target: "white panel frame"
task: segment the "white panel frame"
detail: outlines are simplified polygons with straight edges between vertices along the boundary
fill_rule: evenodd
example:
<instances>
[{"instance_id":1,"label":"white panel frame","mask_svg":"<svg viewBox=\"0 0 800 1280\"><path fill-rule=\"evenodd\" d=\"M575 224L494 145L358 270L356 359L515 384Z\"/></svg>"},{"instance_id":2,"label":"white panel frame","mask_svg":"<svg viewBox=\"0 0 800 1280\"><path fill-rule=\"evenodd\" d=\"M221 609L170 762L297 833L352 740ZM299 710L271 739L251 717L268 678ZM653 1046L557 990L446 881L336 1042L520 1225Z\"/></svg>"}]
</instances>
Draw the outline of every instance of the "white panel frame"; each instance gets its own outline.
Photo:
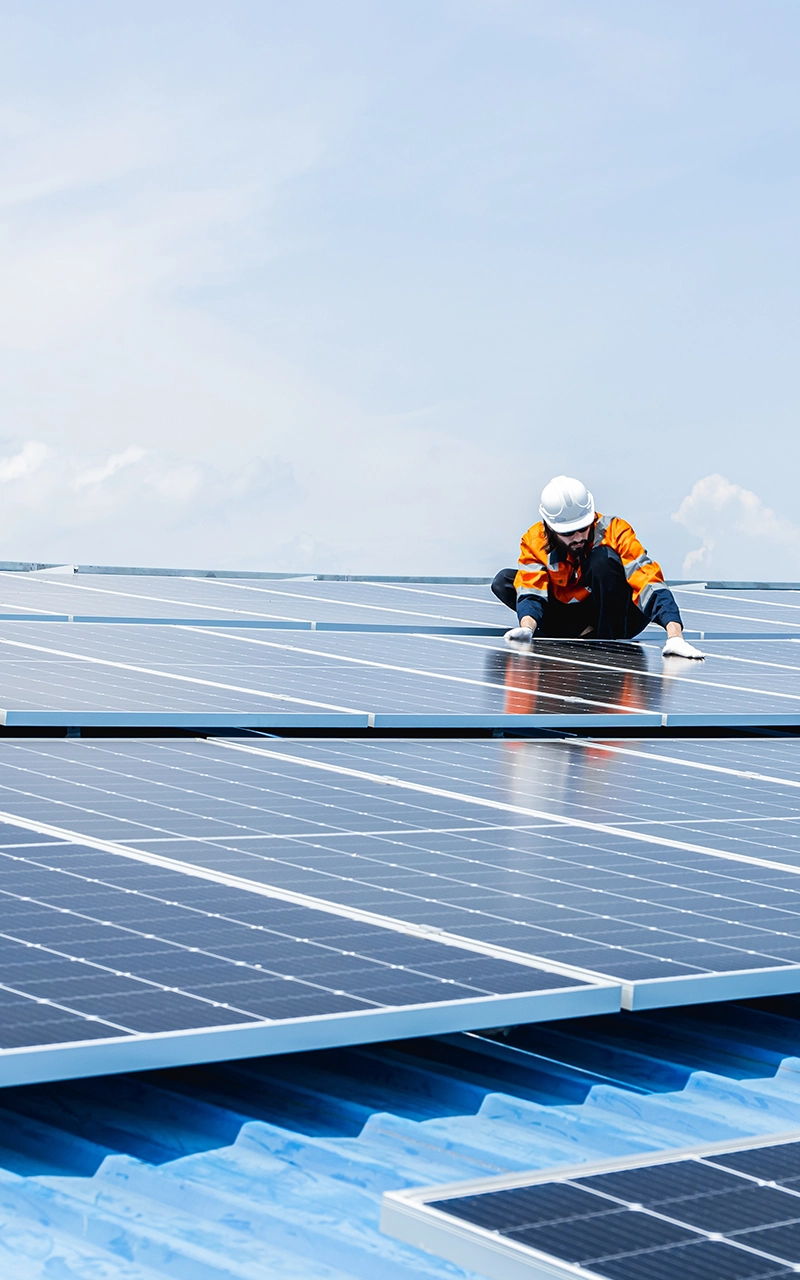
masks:
<instances>
[{"instance_id":1,"label":"white panel frame","mask_svg":"<svg viewBox=\"0 0 800 1280\"><path fill-rule=\"evenodd\" d=\"M632 1011L788 994L800 993L800 965L793 965L705 974L693 974L676 977L645 979L623 984L622 1009Z\"/></svg>"}]
</instances>

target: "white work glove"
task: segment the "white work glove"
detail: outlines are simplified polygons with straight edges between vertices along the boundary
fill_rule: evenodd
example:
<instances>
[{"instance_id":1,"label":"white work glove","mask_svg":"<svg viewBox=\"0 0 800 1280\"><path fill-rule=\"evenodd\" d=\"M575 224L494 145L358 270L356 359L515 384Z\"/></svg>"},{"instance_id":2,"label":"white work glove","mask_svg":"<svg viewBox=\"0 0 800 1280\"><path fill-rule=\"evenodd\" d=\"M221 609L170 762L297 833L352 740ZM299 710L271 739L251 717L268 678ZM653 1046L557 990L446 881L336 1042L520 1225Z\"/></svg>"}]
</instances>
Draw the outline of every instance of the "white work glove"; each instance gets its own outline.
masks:
<instances>
[{"instance_id":1,"label":"white work glove","mask_svg":"<svg viewBox=\"0 0 800 1280\"><path fill-rule=\"evenodd\" d=\"M529 628L518 626L506 632L504 637L505 641L528 642L532 641L534 632Z\"/></svg>"},{"instance_id":2,"label":"white work glove","mask_svg":"<svg viewBox=\"0 0 800 1280\"><path fill-rule=\"evenodd\" d=\"M688 659L697 659L702 660L706 657L701 651L689 643L681 636L676 636L668 639L662 650L662 656L676 656Z\"/></svg>"}]
</instances>

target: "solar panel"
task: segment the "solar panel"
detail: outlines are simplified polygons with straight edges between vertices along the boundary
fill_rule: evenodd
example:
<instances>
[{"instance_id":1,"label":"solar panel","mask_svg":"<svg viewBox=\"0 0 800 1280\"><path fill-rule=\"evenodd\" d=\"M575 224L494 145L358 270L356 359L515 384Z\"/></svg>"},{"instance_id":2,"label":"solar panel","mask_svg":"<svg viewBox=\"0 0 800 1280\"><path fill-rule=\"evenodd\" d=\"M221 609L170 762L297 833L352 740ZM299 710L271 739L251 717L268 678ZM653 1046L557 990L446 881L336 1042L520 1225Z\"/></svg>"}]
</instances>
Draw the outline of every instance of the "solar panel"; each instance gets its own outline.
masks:
<instances>
[{"instance_id":1,"label":"solar panel","mask_svg":"<svg viewBox=\"0 0 800 1280\"><path fill-rule=\"evenodd\" d=\"M512 614L494 598L488 587L413 586L342 582L285 581L278 583L232 579L94 575L45 577L14 573L0 573L0 619L20 615L39 620L134 622L192 622L274 628L310 629L312 625L321 629L435 630L441 632L501 632L514 623Z\"/></svg>"},{"instance_id":2,"label":"solar panel","mask_svg":"<svg viewBox=\"0 0 800 1280\"><path fill-rule=\"evenodd\" d=\"M619 1007L617 990L498 957L487 949L448 945L419 931L386 929L352 912L323 910L261 886L236 884L230 875L199 874L90 844L61 840L4 822L0 826L0 902L0 1085L341 1044L496 1023L510 1017L528 1020Z\"/></svg>"},{"instance_id":3,"label":"solar panel","mask_svg":"<svg viewBox=\"0 0 800 1280\"><path fill-rule=\"evenodd\" d=\"M41 619L175 622L188 621L260 627L379 628L402 630L426 628L457 631L503 630L514 622L512 614L494 598L487 584L405 583L296 580L274 581L201 577L93 574L55 575L0 573L0 618L22 616ZM710 638L736 634L746 636L800 635L800 591L701 590L675 587L688 632Z\"/></svg>"},{"instance_id":4,"label":"solar panel","mask_svg":"<svg viewBox=\"0 0 800 1280\"><path fill-rule=\"evenodd\" d=\"M675 766L664 797L666 820L650 811L641 822L632 801L652 760L576 743L335 743L143 740L6 740L0 743L0 818L49 838L101 841L118 856L134 851L166 867L237 878L249 884L420 932L441 930L469 944L622 985L625 1007L641 1008L800 990L800 865L790 849L800 816L800 795L789 785L763 794L756 818L768 831L735 816L737 806L747 807L750 783L726 774L720 800L707 802L689 766ZM770 844L773 802L787 832L785 856ZM668 809L674 801L693 828L683 828ZM738 845L745 830L749 851Z\"/></svg>"},{"instance_id":5,"label":"solar panel","mask_svg":"<svg viewBox=\"0 0 800 1280\"><path fill-rule=\"evenodd\" d=\"M789 634L800 635L800 591L694 590L677 587L673 589L687 630L706 636L737 633L741 635L755 634L766 636Z\"/></svg>"},{"instance_id":6,"label":"solar panel","mask_svg":"<svg viewBox=\"0 0 800 1280\"><path fill-rule=\"evenodd\" d=\"M753 1280L797 1275L800 1262L800 1137L796 1132L766 1145L762 1137L734 1147L724 1144L648 1158L640 1156L589 1167L585 1165L552 1173L521 1174L451 1186L384 1193L381 1226L389 1234L498 1280L584 1275L609 1280L676 1280Z\"/></svg>"},{"instance_id":7,"label":"solar panel","mask_svg":"<svg viewBox=\"0 0 800 1280\"><path fill-rule=\"evenodd\" d=\"M794 640L710 642L705 664L661 658L660 643L539 642L530 653L516 651L499 639L421 635L335 634L273 637L217 628L47 624L4 622L0 628L0 704L6 725L130 725L308 727L445 728L553 728L685 725L797 725L800 721L800 653Z\"/></svg>"}]
</instances>

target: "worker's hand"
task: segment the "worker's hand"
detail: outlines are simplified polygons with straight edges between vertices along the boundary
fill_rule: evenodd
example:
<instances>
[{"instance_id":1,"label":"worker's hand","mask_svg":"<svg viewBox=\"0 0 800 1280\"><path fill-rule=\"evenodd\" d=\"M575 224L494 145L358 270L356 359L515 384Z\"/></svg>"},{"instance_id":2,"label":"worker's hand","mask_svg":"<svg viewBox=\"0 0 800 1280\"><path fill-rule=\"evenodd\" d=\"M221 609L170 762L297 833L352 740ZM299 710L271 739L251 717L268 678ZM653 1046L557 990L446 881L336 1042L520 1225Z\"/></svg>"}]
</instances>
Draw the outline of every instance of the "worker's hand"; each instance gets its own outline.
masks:
<instances>
[{"instance_id":1,"label":"worker's hand","mask_svg":"<svg viewBox=\"0 0 800 1280\"><path fill-rule=\"evenodd\" d=\"M705 657L704 653L686 641L681 635L669 637L662 651L663 656L677 656L682 658L703 660Z\"/></svg>"},{"instance_id":2,"label":"worker's hand","mask_svg":"<svg viewBox=\"0 0 800 1280\"><path fill-rule=\"evenodd\" d=\"M533 629L523 626L518 626L506 632L504 638L506 641L530 643L533 638Z\"/></svg>"}]
</instances>

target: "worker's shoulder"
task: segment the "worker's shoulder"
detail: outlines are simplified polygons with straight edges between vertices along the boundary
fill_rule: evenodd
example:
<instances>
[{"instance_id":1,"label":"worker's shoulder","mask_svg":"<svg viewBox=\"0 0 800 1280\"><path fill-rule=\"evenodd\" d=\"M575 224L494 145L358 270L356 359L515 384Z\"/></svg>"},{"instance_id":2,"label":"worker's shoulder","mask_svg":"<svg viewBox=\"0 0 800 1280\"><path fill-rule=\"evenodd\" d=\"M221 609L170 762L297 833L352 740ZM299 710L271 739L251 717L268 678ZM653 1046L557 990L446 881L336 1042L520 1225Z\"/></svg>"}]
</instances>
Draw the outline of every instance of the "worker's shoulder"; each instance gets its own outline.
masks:
<instances>
[{"instance_id":1,"label":"worker's shoulder","mask_svg":"<svg viewBox=\"0 0 800 1280\"><path fill-rule=\"evenodd\" d=\"M546 541L546 537L544 523L540 520L528 528L522 536L522 541L532 546L536 546L543 545Z\"/></svg>"},{"instance_id":2,"label":"worker's shoulder","mask_svg":"<svg viewBox=\"0 0 800 1280\"><path fill-rule=\"evenodd\" d=\"M635 533L634 529L630 522L622 517L615 515L605 515L599 512L596 515L597 526L604 532L618 535L628 533Z\"/></svg>"}]
</instances>

